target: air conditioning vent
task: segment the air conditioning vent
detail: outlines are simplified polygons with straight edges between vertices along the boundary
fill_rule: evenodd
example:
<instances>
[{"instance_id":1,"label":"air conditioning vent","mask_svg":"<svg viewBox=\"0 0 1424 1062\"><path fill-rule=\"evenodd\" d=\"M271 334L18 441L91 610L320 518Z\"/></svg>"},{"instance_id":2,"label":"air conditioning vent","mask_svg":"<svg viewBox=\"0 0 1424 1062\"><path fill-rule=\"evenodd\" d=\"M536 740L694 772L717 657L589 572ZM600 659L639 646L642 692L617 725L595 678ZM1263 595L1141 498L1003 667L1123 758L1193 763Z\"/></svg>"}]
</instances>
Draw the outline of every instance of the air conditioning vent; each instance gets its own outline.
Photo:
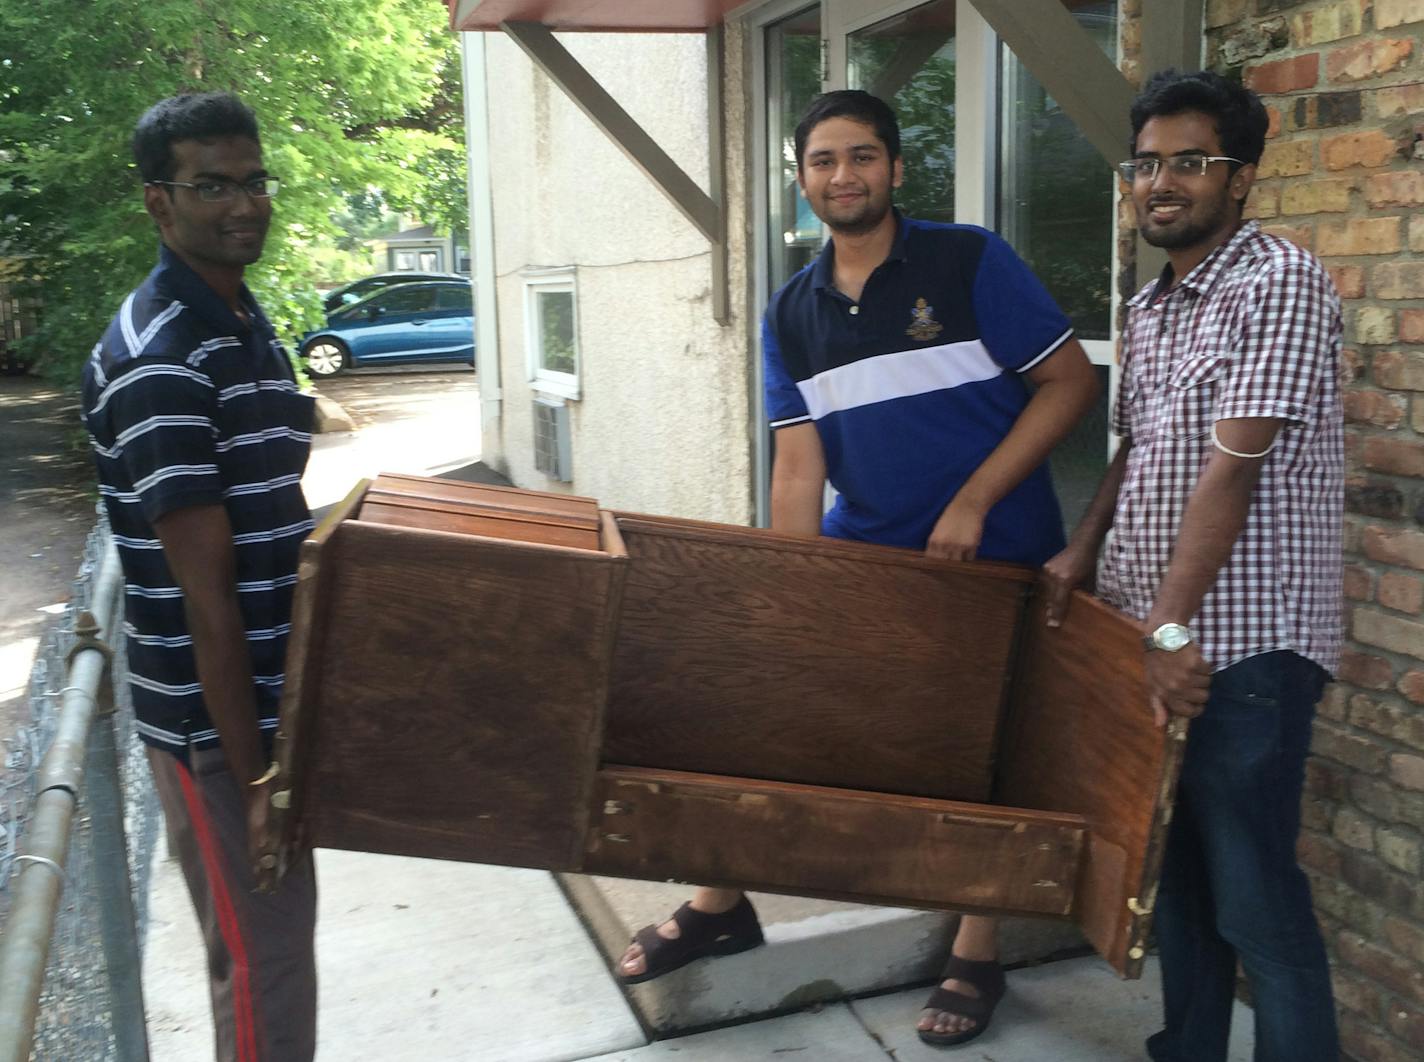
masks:
<instances>
[{"instance_id":1,"label":"air conditioning vent","mask_svg":"<svg viewBox=\"0 0 1424 1062\"><path fill-rule=\"evenodd\" d=\"M552 479L563 482L572 481L571 438L568 407L561 400L541 397L534 400L534 441L536 469Z\"/></svg>"}]
</instances>

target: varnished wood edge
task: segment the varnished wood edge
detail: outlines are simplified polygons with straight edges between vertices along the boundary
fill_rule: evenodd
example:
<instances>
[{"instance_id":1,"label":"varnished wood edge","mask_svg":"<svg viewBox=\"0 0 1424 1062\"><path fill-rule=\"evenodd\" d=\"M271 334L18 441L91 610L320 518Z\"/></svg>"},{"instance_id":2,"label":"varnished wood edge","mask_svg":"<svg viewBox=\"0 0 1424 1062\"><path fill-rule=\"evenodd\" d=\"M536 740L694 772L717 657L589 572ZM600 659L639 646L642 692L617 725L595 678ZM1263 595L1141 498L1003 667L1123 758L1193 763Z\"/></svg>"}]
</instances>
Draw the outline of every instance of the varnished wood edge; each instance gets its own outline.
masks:
<instances>
[{"instance_id":1,"label":"varnished wood edge","mask_svg":"<svg viewBox=\"0 0 1424 1062\"><path fill-rule=\"evenodd\" d=\"M1127 908L1128 924L1125 936L1127 945L1120 973L1126 979L1139 979L1145 958L1147 939L1151 929L1161 870L1189 729L1189 721L1184 717L1171 716L1164 735L1165 747L1162 768L1141 876L1135 895L1129 898Z\"/></svg>"},{"instance_id":2,"label":"varnished wood edge","mask_svg":"<svg viewBox=\"0 0 1424 1062\"><path fill-rule=\"evenodd\" d=\"M498 546L501 550L534 555L551 555L589 559L609 556L602 548L593 549L535 542L463 532L447 531L427 528L385 524L373 521L365 522L357 520L352 523L352 530L359 528L363 534L368 532L384 536L398 537L408 540L412 538L424 538L432 542L442 540Z\"/></svg>"},{"instance_id":3,"label":"varnished wood edge","mask_svg":"<svg viewBox=\"0 0 1424 1062\"><path fill-rule=\"evenodd\" d=\"M596 514L586 516L545 509L505 506L481 502L474 499L454 499L411 492L397 492L374 487L367 492L367 500L372 503L419 510L430 510L455 514L468 514L510 521L574 528L582 530L596 530L600 523Z\"/></svg>"},{"instance_id":4,"label":"varnished wood edge","mask_svg":"<svg viewBox=\"0 0 1424 1062\"><path fill-rule=\"evenodd\" d=\"M1035 569L1006 563L986 561L959 562L929 557L921 551L833 538L790 535L761 528L616 512L614 516L620 528L627 532L748 548L807 554L901 567L920 568L935 571L953 571L981 577L1031 583L1036 577Z\"/></svg>"},{"instance_id":5,"label":"varnished wood edge","mask_svg":"<svg viewBox=\"0 0 1424 1062\"><path fill-rule=\"evenodd\" d=\"M774 796L790 792L885 807L890 805L911 810L941 813L959 818L1007 825L1027 821L1058 828L1088 829L1086 817L1073 813L1009 807L910 795L797 783L611 764L605 764L598 774L610 784L657 792L662 786L722 792L733 786L740 793Z\"/></svg>"},{"instance_id":6,"label":"varnished wood edge","mask_svg":"<svg viewBox=\"0 0 1424 1062\"><path fill-rule=\"evenodd\" d=\"M589 497L552 492L538 491L501 484L481 483L469 483L464 485L494 492L533 498L556 497L572 502L584 503L593 508L597 509L597 500ZM404 473L381 472L377 478L393 479L407 482L422 483L434 479L454 484L463 484L465 481Z\"/></svg>"},{"instance_id":7,"label":"varnished wood edge","mask_svg":"<svg viewBox=\"0 0 1424 1062\"><path fill-rule=\"evenodd\" d=\"M278 879L307 843L300 829L310 786L311 751L320 729L320 677L326 629L324 610L334 562L335 538L340 528L361 505L371 481L363 478L326 516L300 547L297 580L293 593L291 627L284 664L284 682L273 752L277 775L271 788L274 797L261 854L275 856Z\"/></svg>"}]
</instances>

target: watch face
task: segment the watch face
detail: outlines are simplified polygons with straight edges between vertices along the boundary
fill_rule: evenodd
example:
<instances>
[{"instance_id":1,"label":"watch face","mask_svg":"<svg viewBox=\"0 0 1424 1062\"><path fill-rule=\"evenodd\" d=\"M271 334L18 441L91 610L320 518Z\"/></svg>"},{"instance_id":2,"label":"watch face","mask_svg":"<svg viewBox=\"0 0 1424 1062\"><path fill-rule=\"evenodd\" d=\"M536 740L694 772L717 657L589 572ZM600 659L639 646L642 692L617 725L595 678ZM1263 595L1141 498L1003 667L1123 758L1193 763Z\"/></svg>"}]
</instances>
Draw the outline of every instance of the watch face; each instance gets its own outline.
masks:
<instances>
[{"instance_id":1,"label":"watch face","mask_svg":"<svg viewBox=\"0 0 1424 1062\"><path fill-rule=\"evenodd\" d=\"M1187 628L1177 624L1164 624L1155 634L1154 639L1161 648L1168 651L1178 651L1191 641L1191 637Z\"/></svg>"}]
</instances>

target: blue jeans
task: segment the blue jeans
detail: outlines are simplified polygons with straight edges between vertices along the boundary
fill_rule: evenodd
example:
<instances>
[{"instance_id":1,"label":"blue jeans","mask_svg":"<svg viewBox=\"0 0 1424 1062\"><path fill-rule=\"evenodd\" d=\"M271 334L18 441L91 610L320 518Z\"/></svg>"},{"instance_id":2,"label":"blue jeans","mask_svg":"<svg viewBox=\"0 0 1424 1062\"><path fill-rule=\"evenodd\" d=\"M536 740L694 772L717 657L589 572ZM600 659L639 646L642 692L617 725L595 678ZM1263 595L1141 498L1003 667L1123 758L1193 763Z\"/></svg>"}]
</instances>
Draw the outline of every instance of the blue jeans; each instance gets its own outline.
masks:
<instances>
[{"instance_id":1,"label":"blue jeans","mask_svg":"<svg viewBox=\"0 0 1424 1062\"><path fill-rule=\"evenodd\" d=\"M1295 860L1304 773L1314 711L1327 677L1322 668L1294 652L1277 651L1248 658L1215 674L1205 712L1191 724L1155 909L1164 998L1165 1029L1147 1040L1148 1053L1155 1062L1220 1062L1226 1058L1238 957L1249 981L1255 1009L1255 1062L1338 1062L1339 1052L1328 960L1313 912L1308 882Z\"/></svg>"}]
</instances>

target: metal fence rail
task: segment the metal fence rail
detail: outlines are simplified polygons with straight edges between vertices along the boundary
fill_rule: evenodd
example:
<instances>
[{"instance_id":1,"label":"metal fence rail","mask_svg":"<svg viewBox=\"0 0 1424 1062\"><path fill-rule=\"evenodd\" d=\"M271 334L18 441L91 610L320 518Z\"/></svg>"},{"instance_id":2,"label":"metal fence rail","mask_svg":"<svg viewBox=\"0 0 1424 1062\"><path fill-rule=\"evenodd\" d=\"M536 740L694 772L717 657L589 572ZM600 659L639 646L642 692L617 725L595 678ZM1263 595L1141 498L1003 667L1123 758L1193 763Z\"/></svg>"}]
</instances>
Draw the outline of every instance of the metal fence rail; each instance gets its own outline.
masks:
<instances>
[{"instance_id":1,"label":"metal fence rail","mask_svg":"<svg viewBox=\"0 0 1424 1062\"><path fill-rule=\"evenodd\" d=\"M8 740L0 783L0 993L0 1061L146 1059L138 950L145 921L142 900L160 818L134 731L122 647L122 579L106 523L102 518L89 538L66 614L44 639L30 678L30 721Z\"/></svg>"}]
</instances>

